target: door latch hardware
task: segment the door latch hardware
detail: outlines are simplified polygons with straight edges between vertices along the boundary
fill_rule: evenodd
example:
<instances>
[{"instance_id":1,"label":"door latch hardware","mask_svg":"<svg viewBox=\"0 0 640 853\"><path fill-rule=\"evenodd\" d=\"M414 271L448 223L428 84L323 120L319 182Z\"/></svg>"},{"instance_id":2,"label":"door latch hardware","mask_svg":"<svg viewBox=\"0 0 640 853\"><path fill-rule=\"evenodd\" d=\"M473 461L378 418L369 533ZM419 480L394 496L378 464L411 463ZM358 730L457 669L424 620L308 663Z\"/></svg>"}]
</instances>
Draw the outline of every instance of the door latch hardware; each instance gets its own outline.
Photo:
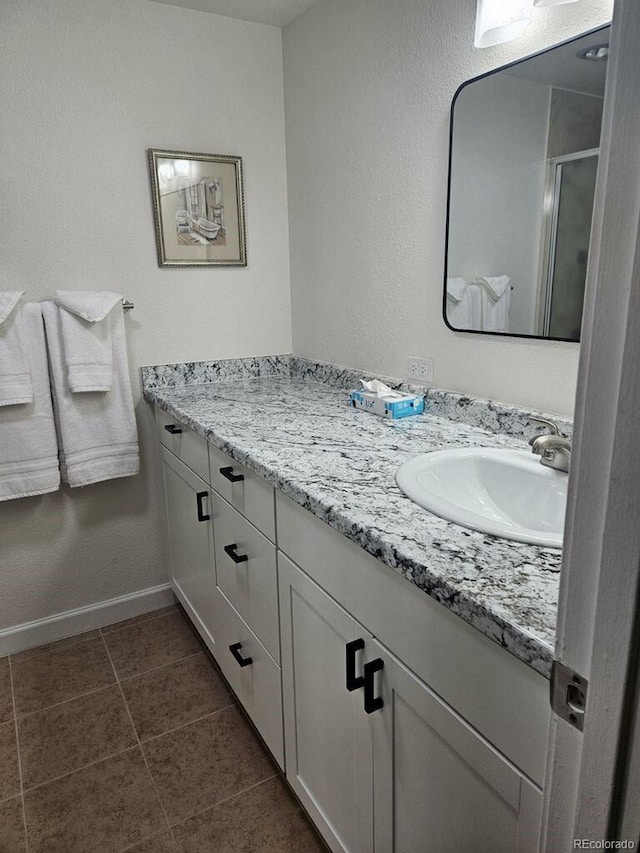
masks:
<instances>
[{"instance_id":1,"label":"door latch hardware","mask_svg":"<svg viewBox=\"0 0 640 853\"><path fill-rule=\"evenodd\" d=\"M579 730L583 732L587 701L588 685L588 680L557 660L553 660L550 693L551 707L555 714Z\"/></svg>"}]
</instances>

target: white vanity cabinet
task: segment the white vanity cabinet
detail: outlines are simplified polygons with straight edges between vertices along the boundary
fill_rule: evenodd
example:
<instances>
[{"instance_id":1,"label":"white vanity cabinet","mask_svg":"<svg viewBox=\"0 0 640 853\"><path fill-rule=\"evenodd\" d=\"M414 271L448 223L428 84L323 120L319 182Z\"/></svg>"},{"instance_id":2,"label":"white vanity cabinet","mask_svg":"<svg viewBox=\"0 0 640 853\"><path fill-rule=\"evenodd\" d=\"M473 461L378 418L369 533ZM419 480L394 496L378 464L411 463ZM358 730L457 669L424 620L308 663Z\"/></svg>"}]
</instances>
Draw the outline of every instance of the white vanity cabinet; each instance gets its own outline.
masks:
<instances>
[{"instance_id":1,"label":"white vanity cabinet","mask_svg":"<svg viewBox=\"0 0 640 853\"><path fill-rule=\"evenodd\" d=\"M162 451L171 559L172 585L176 595L215 658L224 675L278 763L284 768L279 622L277 591L274 500L273 487L156 407L156 423Z\"/></svg>"},{"instance_id":2,"label":"white vanity cabinet","mask_svg":"<svg viewBox=\"0 0 640 853\"><path fill-rule=\"evenodd\" d=\"M337 853L536 853L549 714L548 680L515 657L249 470L158 410L156 416L163 455L173 587L236 694L333 852Z\"/></svg>"},{"instance_id":3,"label":"white vanity cabinet","mask_svg":"<svg viewBox=\"0 0 640 853\"><path fill-rule=\"evenodd\" d=\"M536 853L542 793L508 761L289 559L279 554L283 685L287 778L335 853L458 853L463 850L485 853Z\"/></svg>"},{"instance_id":4,"label":"white vanity cabinet","mask_svg":"<svg viewBox=\"0 0 640 853\"><path fill-rule=\"evenodd\" d=\"M162 451L172 579L174 591L196 625L212 653L216 637L215 594L216 590L211 495L208 484L163 446Z\"/></svg>"}]
</instances>

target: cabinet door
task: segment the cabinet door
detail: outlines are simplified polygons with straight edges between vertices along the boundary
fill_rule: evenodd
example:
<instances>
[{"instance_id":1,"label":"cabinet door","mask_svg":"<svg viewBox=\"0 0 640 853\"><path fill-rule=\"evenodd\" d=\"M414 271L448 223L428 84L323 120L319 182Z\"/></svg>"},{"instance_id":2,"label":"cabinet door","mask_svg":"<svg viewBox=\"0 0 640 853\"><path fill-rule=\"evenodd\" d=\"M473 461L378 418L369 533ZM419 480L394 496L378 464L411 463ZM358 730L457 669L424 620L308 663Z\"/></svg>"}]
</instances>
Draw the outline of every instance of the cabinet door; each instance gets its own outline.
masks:
<instances>
[{"instance_id":1,"label":"cabinet door","mask_svg":"<svg viewBox=\"0 0 640 853\"><path fill-rule=\"evenodd\" d=\"M215 581L215 570L213 536L213 527L211 519L211 497L208 485L172 454L163 447L163 463L173 586L177 596L189 613L208 645L212 648L214 643Z\"/></svg>"},{"instance_id":2,"label":"cabinet door","mask_svg":"<svg viewBox=\"0 0 640 853\"><path fill-rule=\"evenodd\" d=\"M278 551L278 562L282 650L281 657L285 730L286 777L334 853L372 853L373 841L371 742L366 715L362 711L362 690L346 691L346 644L356 639L370 639L353 618L282 554ZM361 675L363 651L354 652L356 675Z\"/></svg>"},{"instance_id":3,"label":"cabinet door","mask_svg":"<svg viewBox=\"0 0 640 853\"><path fill-rule=\"evenodd\" d=\"M374 639L367 644L368 656L384 666L366 678L363 693L384 703L368 715L374 744L375 853L459 853L464 850L480 853L536 853L542 792L519 774L510 763L435 694Z\"/></svg>"}]
</instances>

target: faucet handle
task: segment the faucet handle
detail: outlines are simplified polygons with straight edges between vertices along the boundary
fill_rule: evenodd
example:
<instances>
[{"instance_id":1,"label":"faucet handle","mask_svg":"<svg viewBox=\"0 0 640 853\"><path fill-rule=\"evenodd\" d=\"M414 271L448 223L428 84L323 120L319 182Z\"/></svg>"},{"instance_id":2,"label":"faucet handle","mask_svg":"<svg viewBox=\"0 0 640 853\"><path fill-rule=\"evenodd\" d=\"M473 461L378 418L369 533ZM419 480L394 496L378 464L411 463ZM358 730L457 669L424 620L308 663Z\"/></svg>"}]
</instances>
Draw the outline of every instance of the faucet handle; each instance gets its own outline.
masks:
<instances>
[{"instance_id":1,"label":"faucet handle","mask_svg":"<svg viewBox=\"0 0 640 853\"><path fill-rule=\"evenodd\" d=\"M554 422L550 420L536 416L530 415L529 420L530 423L537 423L547 427L550 431L549 434L555 436L559 436L560 433L558 425ZM529 441L529 445L533 445L534 441L540 436L534 435Z\"/></svg>"}]
</instances>

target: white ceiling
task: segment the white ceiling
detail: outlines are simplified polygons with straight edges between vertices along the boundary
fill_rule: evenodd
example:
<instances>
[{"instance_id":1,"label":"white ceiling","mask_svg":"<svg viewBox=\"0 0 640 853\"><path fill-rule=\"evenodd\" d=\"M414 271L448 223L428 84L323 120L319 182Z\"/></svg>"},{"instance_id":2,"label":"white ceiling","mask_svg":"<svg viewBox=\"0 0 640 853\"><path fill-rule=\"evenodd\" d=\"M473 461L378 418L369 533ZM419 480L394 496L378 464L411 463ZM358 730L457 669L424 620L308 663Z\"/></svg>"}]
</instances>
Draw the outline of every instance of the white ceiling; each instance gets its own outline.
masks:
<instances>
[{"instance_id":1,"label":"white ceiling","mask_svg":"<svg viewBox=\"0 0 640 853\"><path fill-rule=\"evenodd\" d=\"M604 96L607 63L586 61L577 57L576 53L581 49L609 42L609 27L595 32L523 61L506 71L510 75L558 87L600 96Z\"/></svg>"},{"instance_id":2,"label":"white ceiling","mask_svg":"<svg viewBox=\"0 0 640 853\"><path fill-rule=\"evenodd\" d=\"M314 0L153 0L169 5L206 12L249 21L281 27L286 26L313 4Z\"/></svg>"}]
</instances>

